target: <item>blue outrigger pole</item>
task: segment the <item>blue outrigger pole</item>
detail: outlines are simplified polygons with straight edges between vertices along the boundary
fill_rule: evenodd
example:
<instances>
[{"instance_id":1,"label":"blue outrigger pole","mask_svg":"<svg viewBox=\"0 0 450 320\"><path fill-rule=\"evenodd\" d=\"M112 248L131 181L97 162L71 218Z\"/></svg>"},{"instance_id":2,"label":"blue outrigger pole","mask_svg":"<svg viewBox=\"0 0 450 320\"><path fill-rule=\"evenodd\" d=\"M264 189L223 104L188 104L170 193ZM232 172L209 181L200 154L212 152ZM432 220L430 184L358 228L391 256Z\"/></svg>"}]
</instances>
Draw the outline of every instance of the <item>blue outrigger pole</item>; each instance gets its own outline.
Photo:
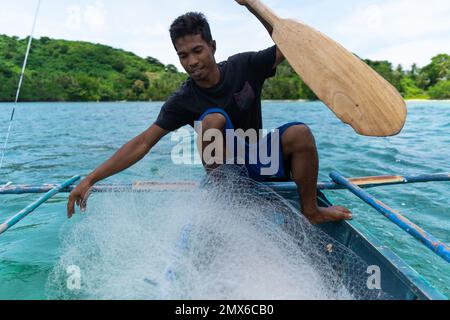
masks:
<instances>
[{"instance_id":1,"label":"blue outrigger pole","mask_svg":"<svg viewBox=\"0 0 450 320\"><path fill-rule=\"evenodd\" d=\"M0 234L2 234L28 215L41 205L47 201L62 190L66 188L80 179L81 177L79 176L75 176L61 184L55 187L49 191L44 195L34 202L0 225Z\"/></svg>"},{"instance_id":2,"label":"blue outrigger pole","mask_svg":"<svg viewBox=\"0 0 450 320\"><path fill-rule=\"evenodd\" d=\"M186 181L182 182L173 182L139 181L134 183L120 184L98 184L92 187L91 192L127 192L166 191L178 191L195 189L199 187L199 183ZM444 173L442 174L426 174L411 176L406 176L392 175L351 178L348 180L362 188L370 188L403 184L450 181L450 174ZM46 193L56 186L55 184L31 185L17 185L7 184L0 187L0 195L10 195ZM297 190L297 185L293 182L268 182L264 184L269 187L275 188L279 191L290 191ZM317 188L320 190L341 190L346 188L340 184L332 181L318 183ZM76 186L71 184L59 192L67 193L71 192Z\"/></svg>"},{"instance_id":3,"label":"blue outrigger pole","mask_svg":"<svg viewBox=\"0 0 450 320\"><path fill-rule=\"evenodd\" d=\"M432 235L415 224L402 215L386 205L359 187L341 174L335 171L333 171L330 176L335 182L343 186L362 200L384 215L387 218L393 222L398 226L413 236L434 252L445 260L450 263L450 249L447 245L436 238Z\"/></svg>"}]
</instances>

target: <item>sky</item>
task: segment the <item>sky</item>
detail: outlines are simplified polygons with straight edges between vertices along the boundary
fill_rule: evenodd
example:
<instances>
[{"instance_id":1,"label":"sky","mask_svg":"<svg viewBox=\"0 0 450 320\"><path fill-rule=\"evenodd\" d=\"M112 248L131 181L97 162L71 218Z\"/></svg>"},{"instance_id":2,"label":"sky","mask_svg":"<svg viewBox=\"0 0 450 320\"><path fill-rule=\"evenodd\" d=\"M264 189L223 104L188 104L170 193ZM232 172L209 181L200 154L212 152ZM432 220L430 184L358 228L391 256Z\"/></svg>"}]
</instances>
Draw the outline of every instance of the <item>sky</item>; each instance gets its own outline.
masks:
<instances>
[{"instance_id":1,"label":"sky","mask_svg":"<svg viewBox=\"0 0 450 320\"><path fill-rule=\"evenodd\" d=\"M217 61L221 61L234 54L240 52L260 50L274 44L265 29L253 15L233 0L47 0L42 0L34 37L46 36L59 39L78 40L104 44L130 51L142 57L152 56L167 64L174 64L181 71L181 66L171 43L168 31L171 22L178 16L189 11L200 11L206 15L210 23L213 35L218 45L216 56ZM283 18L295 18L324 33L361 57L376 60L388 60L396 65L401 64L408 70L413 63L423 66L429 63L432 57L440 53L450 53L450 0L265 0L264 2ZM30 34L35 10L38 0L0 0L0 34L13 35L24 37Z\"/></svg>"}]
</instances>

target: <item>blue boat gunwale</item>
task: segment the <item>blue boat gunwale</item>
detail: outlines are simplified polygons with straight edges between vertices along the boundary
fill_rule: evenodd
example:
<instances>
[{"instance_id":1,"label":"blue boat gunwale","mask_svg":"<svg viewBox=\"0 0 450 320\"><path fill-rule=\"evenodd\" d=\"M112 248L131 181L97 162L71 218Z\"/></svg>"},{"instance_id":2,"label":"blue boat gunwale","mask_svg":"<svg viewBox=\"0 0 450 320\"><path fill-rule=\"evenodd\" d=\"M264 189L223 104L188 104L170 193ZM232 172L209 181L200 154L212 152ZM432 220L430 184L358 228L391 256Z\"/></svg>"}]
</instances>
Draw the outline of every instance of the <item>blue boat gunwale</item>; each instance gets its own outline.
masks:
<instances>
[{"instance_id":1,"label":"blue boat gunwale","mask_svg":"<svg viewBox=\"0 0 450 320\"><path fill-rule=\"evenodd\" d=\"M408 288L412 290L419 299L430 300L448 300L446 296L433 286L421 275L390 249L385 245L382 244L380 240L358 222L354 221L346 221L342 224L346 224L348 228L358 236L363 239L363 242L367 244L367 248L372 251L372 253L389 263L391 271L399 276L399 278Z\"/></svg>"},{"instance_id":2,"label":"blue boat gunwale","mask_svg":"<svg viewBox=\"0 0 450 320\"><path fill-rule=\"evenodd\" d=\"M386 267L382 271L382 278L390 277L383 274L386 272L390 274L401 281L404 286L403 298L388 291L394 300L449 300L446 296L433 286L420 274L389 248L385 245L373 234L369 231L354 218L353 220L343 221L324 224L317 226L336 241L352 250L358 245L361 245L373 255L371 260L367 255L360 252L354 252L365 261L372 260L383 263ZM293 199L298 203L298 194L290 188L287 189L284 182L271 182L270 187L275 191L280 193L284 198ZM332 206L332 203L325 194L319 193L318 201L320 206ZM355 240L359 243L355 245Z\"/></svg>"}]
</instances>

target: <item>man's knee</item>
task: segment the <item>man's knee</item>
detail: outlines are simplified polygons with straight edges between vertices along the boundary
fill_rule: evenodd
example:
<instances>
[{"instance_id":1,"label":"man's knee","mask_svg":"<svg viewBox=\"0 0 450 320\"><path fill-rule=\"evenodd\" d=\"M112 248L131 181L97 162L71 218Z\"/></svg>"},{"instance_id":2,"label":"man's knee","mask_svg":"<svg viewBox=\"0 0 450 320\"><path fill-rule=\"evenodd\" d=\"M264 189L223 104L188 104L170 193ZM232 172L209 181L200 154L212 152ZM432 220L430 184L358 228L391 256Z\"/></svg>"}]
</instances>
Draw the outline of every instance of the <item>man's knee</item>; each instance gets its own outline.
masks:
<instances>
[{"instance_id":1,"label":"man's knee","mask_svg":"<svg viewBox=\"0 0 450 320\"><path fill-rule=\"evenodd\" d=\"M202 121L202 127L203 133L205 130L212 129L217 129L221 131L223 131L226 125L226 120L225 116L219 113L214 113L206 116Z\"/></svg>"},{"instance_id":2,"label":"man's knee","mask_svg":"<svg viewBox=\"0 0 450 320\"><path fill-rule=\"evenodd\" d=\"M225 149L224 130L226 126L226 120L225 116L219 113L213 113L206 116L201 122L201 128L196 128L197 134L198 132L197 145L203 162L207 167L212 165L211 169L218 165L224 163L224 155ZM209 150L205 149L214 142L214 146Z\"/></svg>"},{"instance_id":3,"label":"man's knee","mask_svg":"<svg viewBox=\"0 0 450 320\"><path fill-rule=\"evenodd\" d=\"M305 125L296 125L287 129L284 133L282 137L282 144L284 148L293 151L297 149L306 149L315 148L315 144L314 137L309 127Z\"/></svg>"}]
</instances>

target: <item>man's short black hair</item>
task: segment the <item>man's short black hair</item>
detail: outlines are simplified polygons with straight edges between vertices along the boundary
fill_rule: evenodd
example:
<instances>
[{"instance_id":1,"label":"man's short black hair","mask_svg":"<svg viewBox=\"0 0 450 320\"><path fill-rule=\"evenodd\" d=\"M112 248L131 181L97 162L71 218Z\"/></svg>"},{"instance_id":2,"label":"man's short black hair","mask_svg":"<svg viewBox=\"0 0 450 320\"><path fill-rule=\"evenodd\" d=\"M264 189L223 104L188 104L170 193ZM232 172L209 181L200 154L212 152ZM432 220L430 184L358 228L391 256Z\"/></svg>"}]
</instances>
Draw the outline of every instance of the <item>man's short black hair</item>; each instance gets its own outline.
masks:
<instances>
[{"instance_id":1,"label":"man's short black hair","mask_svg":"<svg viewBox=\"0 0 450 320\"><path fill-rule=\"evenodd\" d=\"M175 48L175 41L182 37L189 35L196 35L200 34L204 40L208 43L212 42L212 37L209 24L204 14L197 12L190 12L178 17L172 24L170 28L170 34L172 42Z\"/></svg>"}]
</instances>

